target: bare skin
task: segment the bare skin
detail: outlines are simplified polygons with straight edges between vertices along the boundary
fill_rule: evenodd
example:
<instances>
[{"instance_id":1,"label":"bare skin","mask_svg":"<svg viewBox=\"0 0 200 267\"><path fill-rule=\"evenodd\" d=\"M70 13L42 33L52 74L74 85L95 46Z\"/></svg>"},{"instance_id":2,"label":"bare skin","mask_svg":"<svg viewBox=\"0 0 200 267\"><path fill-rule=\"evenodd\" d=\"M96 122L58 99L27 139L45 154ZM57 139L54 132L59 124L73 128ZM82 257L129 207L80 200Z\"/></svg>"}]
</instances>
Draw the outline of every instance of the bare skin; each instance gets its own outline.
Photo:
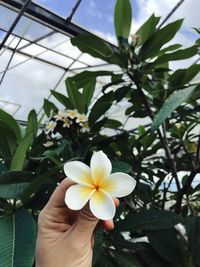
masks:
<instances>
[{"instance_id":1,"label":"bare skin","mask_svg":"<svg viewBox=\"0 0 200 267\"><path fill-rule=\"evenodd\" d=\"M88 206L84 207L81 211L71 211L64 202L65 191L74 183L68 179L64 179L54 192L49 201L40 214L38 220L38 234L36 246L36 267L92 267L92 259L94 238L93 237L95 228L100 220L94 217L90 211ZM106 230L112 230L114 226L112 221L102 221L103 225ZM116 207L119 205L119 200L114 199Z\"/></svg>"}]
</instances>

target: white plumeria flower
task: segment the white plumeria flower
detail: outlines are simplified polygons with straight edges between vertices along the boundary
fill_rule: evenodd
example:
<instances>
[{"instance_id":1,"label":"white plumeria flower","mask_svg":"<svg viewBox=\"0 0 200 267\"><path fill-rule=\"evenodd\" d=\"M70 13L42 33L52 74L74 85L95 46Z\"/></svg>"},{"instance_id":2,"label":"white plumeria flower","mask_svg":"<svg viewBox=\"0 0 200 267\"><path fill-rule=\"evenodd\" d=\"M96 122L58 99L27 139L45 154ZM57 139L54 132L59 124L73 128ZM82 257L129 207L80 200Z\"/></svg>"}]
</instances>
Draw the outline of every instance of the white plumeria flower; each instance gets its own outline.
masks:
<instances>
[{"instance_id":1,"label":"white plumeria flower","mask_svg":"<svg viewBox=\"0 0 200 267\"><path fill-rule=\"evenodd\" d=\"M54 131L55 128L57 124L55 121L49 121L46 126L46 132L47 134Z\"/></svg>"},{"instance_id":2,"label":"white plumeria flower","mask_svg":"<svg viewBox=\"0 0 200 267\"><path fill-rule=\"evenodd\" d=\"M82 114L78 113L76 120L77 123L83 123L87 121L86 115L84 114Z\"/></svg>"},{"instance_id":3,"label":"white plumeria flower","mask_svg":"<svg viewBox=\"0 0 200 267\"><path fill-rule=\"evenodd\" d=\"M77 110L75 109L73 110L67 110L66 115L72 119L76 118L78 115L79 114Z\"/></svg>"},{"instance_id":4,"label":"white plumeria flower","mask_svg":"<svg viewBox=\"0 0 200 267\"><path fill-rule=\"evenodd\" d=\"M70 126L70 122L68 118L66 118L62 121L64 122L63 125L64 129L65 127L69 128Z\"/></svg>"},{"instance_id":5,"label":"white plumeria flower","mask_svg":"<svg viewBox=\"0 0 200 267\"><path fill-rule=\"evenodd\" d=\"M83 208L85 204L89 201L90 210L96 217L102 220L108 220L113 218L115 214L116 209L114 204L113 197L123 197L131 193L134 189L136 185L136 181L130 176L124 173L119 172L111 174L111 170L112 168L111 163L107 156L101 151L94 153L91 159L90 168L82 162L78 161L67 162L64 166L64 171L67 177L71 180L77 184L71 186L66 192L65 197L65 202L68 207L73 210L79 210Z\"/></svg>"},{"instance_id":6,"label":"white plumeria flower","mask_svg":"<svg viewBox=\"0 0 200 267\"><path fill-rule=\"evenodd\" d=\"M53 117L57 120L55 121L62 120L63 120L64 117L65 119L66 115L66 111L64 110L59 110L58 113Z\"/></svg>"},{"instance_id":7,"label":"white plumeria flower","mask_svg":"<svg viewBox=\"0 0 200 267\"><path fill-rule=\"evenodd\" d=\"M84 132L88 132L89 131L89 127L88 122L84 122L82 125L81 131L84 133Z\"/></svg>"}]
</instances>

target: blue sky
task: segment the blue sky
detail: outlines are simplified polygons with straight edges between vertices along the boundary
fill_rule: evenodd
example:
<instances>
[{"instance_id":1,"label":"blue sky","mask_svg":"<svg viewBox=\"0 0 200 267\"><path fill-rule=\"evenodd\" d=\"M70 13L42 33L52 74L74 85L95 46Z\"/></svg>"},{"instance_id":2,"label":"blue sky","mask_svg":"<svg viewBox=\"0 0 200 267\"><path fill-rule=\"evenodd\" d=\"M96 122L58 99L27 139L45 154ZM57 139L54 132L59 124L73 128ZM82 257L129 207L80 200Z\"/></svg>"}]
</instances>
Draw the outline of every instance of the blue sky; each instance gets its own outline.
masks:
<instances>
[{"instance_id":1,"label":"blue sky","mask_svg":"<svg viewBox=\"0 0 200 267\"><path fill-rule=\"evenodd\" d=\"M113 17L116 0L82 0L80 5L73 18L73 22L74 22L95 33L105 37L109 40L114 40L114 34L115 36L114 28ZM170 0L130 0L132 5L133 20L132 29L133 34L144 21L154 12L158 16L162 16L163 18L168 14L178 1ZM180 41L188 43L190 46L192 41L197 35L192 31L192 27L200 27L200 21L198 13L199 0L191 0L189 1L185 1L176 13L172 16L171 20L177 19L181 17L185 17L184 27L182 28L180 37ZM53 11L61 16L66 18L70 13L72 9L76 2L76 0L34 0L35 3L41 4Z\"/></svg>"}]
</instances>

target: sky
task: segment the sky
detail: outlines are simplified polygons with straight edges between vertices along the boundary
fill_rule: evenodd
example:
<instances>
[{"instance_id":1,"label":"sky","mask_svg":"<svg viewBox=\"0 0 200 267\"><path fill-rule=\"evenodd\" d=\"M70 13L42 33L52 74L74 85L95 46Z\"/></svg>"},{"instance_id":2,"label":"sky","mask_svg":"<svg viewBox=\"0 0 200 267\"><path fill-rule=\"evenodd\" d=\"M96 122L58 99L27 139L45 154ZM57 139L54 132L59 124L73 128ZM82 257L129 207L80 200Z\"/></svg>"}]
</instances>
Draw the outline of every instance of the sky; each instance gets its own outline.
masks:
<instances>
[{"instance_id":1,"label":"sky","mask_svg":"<svg viewBox=\"0 0 200 267\"><path fill-rule=\"evenodd\" d=\"M80 5L73 18L73 22L77 23L90 30L102 36L107 37L108 40L115 41L115 36L113 18L115 4L117 0L82 0ZM131 0L133 19L131 30L133 34L143 22L153 13L164 18L172 9L179 0ZM175 20L184 17L185 19L182 29L180 33L179 40L184 41L184 43L189 45L196 36L195 32L192 29L192 27L200 27L200 19L199 12L200 4L199 0L185 0L181 6L174 14L169 21ZM59 6L58 1L54 0L34 0L34 2L43 5L58 14L66 18L69 14L71 9L76 2L76 0L59 0Z\"/></svg>"}]
</instances>

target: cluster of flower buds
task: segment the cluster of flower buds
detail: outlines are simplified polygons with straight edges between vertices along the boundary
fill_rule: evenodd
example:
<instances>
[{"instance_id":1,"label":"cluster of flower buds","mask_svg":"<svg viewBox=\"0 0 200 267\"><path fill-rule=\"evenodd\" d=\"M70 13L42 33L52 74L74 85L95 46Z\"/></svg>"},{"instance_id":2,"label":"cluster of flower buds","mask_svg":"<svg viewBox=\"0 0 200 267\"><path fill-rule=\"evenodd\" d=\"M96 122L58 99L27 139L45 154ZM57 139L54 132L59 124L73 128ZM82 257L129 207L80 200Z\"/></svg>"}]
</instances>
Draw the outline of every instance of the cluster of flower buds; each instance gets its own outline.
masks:
<instances>
[{"instance_id":1,"label":"cluster of flower buds","mask_svg":"<svg viewBox=\"0 0 200 267\"><path fill-rule=\"evenodd\" d=\"M49 121L46 123L45 132L48 135L56 132L56 128L59 126L61 126L63 128L67 128L76 127L78 130L79 128L81 132L85 132L89 131L89 128L87 119L86 115L82 113L82 114L77 111L76 109L72 110L68 110L64 109L66 110L59 110L57 113L51 112Z\"/></svg>"}]
</instances>

